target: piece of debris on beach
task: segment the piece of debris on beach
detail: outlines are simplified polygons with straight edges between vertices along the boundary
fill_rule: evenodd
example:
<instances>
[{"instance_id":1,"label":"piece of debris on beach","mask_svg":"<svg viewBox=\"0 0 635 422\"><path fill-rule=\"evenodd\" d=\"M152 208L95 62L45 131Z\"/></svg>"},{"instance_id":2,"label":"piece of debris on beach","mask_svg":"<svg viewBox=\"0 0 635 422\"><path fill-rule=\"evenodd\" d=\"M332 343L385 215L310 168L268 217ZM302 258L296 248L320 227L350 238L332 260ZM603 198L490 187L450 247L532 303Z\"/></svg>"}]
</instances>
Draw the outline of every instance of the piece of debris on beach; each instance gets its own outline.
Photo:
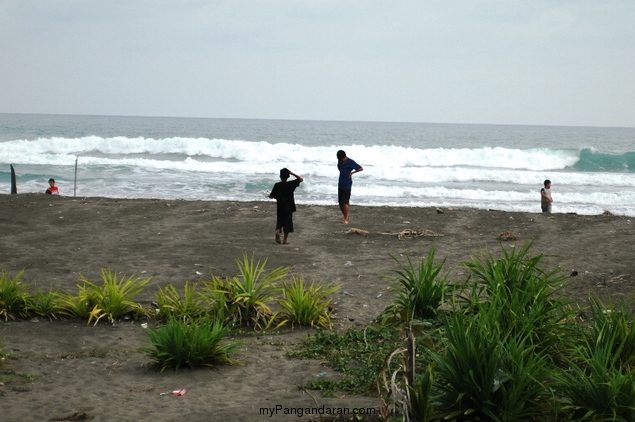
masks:
<instances>
[{"instance_id":1,"label":"piece of debris on beach","mask_svg":"<svg viewBox=\"0 0 635 422\"><path fill-rule=\"evenodd\" d=\"M511 231L508 230L503 232L499 235L498 239L502 241L514 241L518 239L516 235L516 234Z\"/></svg>"},{"instance_id":2,"label":"piece of debris on beach","mask_svg":"<svg viewBox=\"0 0 635 422\"><path fill-rule=\"evenodd\" d=\"M364 236L368 236L369 234L369 232L365 230L357 228L351 228L344 233L347 234L355 234Z\"/></svg>"},{"instance_id":3,"label":"piece of debris on beach","mask_svg":"<svg viewBox=\"0 0 635 422\"><path fill-rule=\"evenodd\" d=\"M90 415L85 412L77 412L73 414L68 416L62 417L56 417L50 419L53 421L86 421L94 419L94 416Z\"/></svg>"},{"instance_id":4,"label":"piece of debris on beach","mask_svg":"<svg viewBox=\"0 0 635 422\"><path fill-rule=\"evenodd\" d=\"M383 235L388 235L397 236L399 240L403 240L404 238L425 237L441 237L445 236L428 229L420 230L405 229L400 232L394 233L389 232L385 232L379 233Z\"/></svg>"},{"instance_id":5,"label":"piece of debris on beach","mask_svg":"<svg viewBox=\"0 0 635 422\"><path fill-rule=\"evenodd\" d=\"M601 214L604 216L613 216L615 215L608 210L606 210Z\"/></svg>"}]
</instances>

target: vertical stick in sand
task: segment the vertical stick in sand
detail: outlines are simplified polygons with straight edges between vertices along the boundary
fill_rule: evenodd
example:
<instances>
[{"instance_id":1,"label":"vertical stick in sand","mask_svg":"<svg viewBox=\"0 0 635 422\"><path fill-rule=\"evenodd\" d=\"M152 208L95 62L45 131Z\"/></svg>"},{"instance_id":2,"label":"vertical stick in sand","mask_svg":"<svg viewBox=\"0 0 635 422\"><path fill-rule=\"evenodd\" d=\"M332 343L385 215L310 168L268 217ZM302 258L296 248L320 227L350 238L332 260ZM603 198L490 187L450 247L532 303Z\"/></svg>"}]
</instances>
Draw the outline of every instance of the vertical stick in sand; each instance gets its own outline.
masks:
<instances>
[{"instance_id":1,"label":"vertical stick in sand","mask_svg":"<svg viewBox=\"0 0 635 422\"><path fill-rule=\"evenodd\" d=\"M76 197L77 178L77 173L78 157L76 157L75 166L74 183L74 197Z\"/></svg>"},{"instance_id":2,"label":"vertical stick in sand","mask_svg":"<svg viewBox=\"0 0 635 422\"><path fill-rule=\"evenodd\" d=\"M12 164L10 165L11 171L11 194L17 194L17 186L16 177L13 165Z\"/></svg>"}]
</instances>

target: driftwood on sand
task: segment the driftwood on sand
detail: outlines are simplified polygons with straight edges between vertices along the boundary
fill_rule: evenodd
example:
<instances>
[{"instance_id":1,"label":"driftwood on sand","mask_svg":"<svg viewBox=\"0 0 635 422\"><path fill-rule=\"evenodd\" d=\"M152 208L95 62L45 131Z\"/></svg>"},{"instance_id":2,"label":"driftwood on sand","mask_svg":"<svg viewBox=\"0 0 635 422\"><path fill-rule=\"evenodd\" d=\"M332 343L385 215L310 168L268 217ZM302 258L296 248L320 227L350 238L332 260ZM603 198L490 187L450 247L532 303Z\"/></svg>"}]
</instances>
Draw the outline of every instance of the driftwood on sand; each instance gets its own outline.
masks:
<instances>
[{"instance_id":1,"label":"driftwood on sand","mask_svg":"<svg viewBox=\"0 0 635 422\"><path fill-rule=\"evenodd\" d=\"M351 228L344 233L346 234L355 234L364 236L368 236L369 235L369 231L357 228Z\"/></svg>"},{"instance_id":2,"label":"driftwood on sand","mask_svg":"<svg viewBox=\"0 0 635 422\"><path fill-rule=\"evenodd\" d=\"M420 230L405 229L397 233L387 232L382 232L378 234L396 236L401 240L405 238L424 237L441 237L445 236L428 229Z\"/></svg>"},{"instance_id":3,"label":"driftwood on sand","mask_svg":"<svg viewBox=\"0 0 635 422\"><path fill-rule=\"evenodd\" d=\"M379 232L378 234L382 235L397 236L401 241L405 238L424 237L442 237L443 235L427 229L421 230L405 229L399 232ZM370 233L369 231L357 228L351 228L346 231L345 234L355 234L364 236L368 236Z\"/></svg>"}]
</instances>

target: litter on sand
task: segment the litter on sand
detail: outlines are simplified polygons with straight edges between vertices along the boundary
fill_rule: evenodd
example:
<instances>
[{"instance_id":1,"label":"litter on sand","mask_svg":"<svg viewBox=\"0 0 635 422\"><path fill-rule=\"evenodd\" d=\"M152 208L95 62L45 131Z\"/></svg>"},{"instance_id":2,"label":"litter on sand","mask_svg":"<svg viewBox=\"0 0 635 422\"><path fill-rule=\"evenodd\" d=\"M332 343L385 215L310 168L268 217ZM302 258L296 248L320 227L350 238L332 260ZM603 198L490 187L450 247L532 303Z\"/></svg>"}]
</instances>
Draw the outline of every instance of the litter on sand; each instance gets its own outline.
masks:
<instances>
[{"instance_id":1,"label":"litter on sand","mask_svg":"<svg viewBox=\"0 0 635 422\"><path fill-rule=\"evenodd\" d=\"M184 388L180 388L182 389L171 391L173 392L168 392L160 393L161 396L173 395L176 396L183 396L187 394L187 390Z\"/></svg>"}]
</instances>

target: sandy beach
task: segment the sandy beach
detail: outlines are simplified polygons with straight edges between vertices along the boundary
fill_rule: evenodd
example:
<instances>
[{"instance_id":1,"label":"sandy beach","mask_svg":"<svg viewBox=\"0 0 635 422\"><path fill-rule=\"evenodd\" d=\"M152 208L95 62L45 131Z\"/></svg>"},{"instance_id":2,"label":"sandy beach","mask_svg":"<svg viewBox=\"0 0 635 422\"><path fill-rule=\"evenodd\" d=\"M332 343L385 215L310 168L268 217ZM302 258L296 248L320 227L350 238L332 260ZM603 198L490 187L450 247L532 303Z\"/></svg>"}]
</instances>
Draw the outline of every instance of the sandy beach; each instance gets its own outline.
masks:
<instances>
[{"instance_id":1,"label":"sandy beach","mask_svg":"<svg viewBox=\"0 0 635 422\"><path fill-rule=\"evenodd\" d=\"M397 266L391 256L419 260L435 244L439 262L444 258L449 281L464 281L467 273L461 264L486 251L499 256L499 234L511 230L519 239L501 243L507 248L534 240L533 254L545 254L548 268L560 267L572 282L563 293L583 307L592 294L606 301L634 297L635 270L633 233L635 218L605 215L589 216L570 214L511 213L492 210L409 208L351 206L350 225L341 225L338 207L299 205L294 218L296 232L291 235L289 246L274 242L275 202L238 202L81 198L29 195L0 195L0 269L12 275L24 269L23 281L34 288L75 291L79 275L98 282L102 268L112 268L126 274L152 278L138 301L149 306L158 287L171 283L180 289L186 280L197 280L201 274L236 275L236 259L246 254L267 261L267 268L290 266L294 275L329 282L342 286L333 298L335 330L367 326L391 301L393 294L386 279ZM305 420L310 417L260 415L259 407L292 406L374 407L378 404L377 397L355 396L322 397L319 392L305 392L298 388L324 371L329 378L339 376L319 361L290 359L284 356L310 329L283 329L280 333L248 336L236 355L241 365L204 369L159 372L148 366L148 358L138 351L146 339L139 321L121 321L88 326L83 320L0 321L0 349L13 354L0 369L0 379L14 379L0 387L0 419L4 421L45 421L84 413L99 421L216 421ZM184 397L159 394L181 388L189 390ZM426 236L397 236L407 230L430 234ZM352 233L351 229L362 229L367 235Z\"/></svg>"}]
</instances>

